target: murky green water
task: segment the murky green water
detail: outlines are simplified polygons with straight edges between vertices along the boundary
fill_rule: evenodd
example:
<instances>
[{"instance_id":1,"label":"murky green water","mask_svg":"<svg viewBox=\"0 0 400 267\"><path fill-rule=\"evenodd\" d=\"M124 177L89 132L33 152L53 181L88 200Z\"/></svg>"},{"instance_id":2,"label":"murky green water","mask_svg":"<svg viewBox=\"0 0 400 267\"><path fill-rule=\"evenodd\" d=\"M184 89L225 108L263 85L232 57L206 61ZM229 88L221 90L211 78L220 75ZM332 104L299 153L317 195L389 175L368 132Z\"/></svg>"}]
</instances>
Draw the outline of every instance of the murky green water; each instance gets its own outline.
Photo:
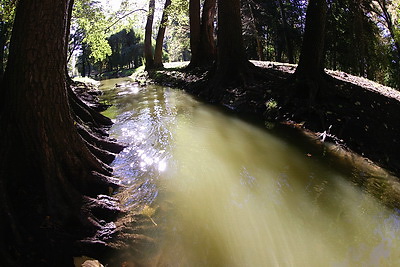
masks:
<instances>
[{"instance_id":1,"label":"murky green water","mask_svg":"<svg viewBox=\"0 0 400 267\"><path fill-rule=\"evenodd\" d=\"M153 229L162 229L162 234L157 236L159 248L145 264L149 266L400 266L400 222L398 214L388 210L353 184L351 178L343 175L346 171L329 166L302 145L293 145L294 141L302 138L291 135L285 138L222 112L215 108L197 101L182 91L154 86L141 88L119 79L102 82L107 98L115 105L106 113L116 121L111 131L113 136L129 145L114 161L115 175L121 177L127 189L121 193L124 205L139 214L145 205L155 209ZM109 91L116 83L121 85Z\"/></svg>"}]
</instances>

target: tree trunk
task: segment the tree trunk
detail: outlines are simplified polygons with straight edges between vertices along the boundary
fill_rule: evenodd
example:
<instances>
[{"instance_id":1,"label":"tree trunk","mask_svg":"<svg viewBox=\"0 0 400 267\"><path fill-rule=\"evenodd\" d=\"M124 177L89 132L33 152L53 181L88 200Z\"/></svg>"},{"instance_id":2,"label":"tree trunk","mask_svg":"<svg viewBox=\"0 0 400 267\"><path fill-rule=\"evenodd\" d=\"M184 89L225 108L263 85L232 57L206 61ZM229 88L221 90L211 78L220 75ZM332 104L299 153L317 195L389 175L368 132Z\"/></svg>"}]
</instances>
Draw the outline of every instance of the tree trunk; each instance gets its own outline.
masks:
<instances>
[{"instance_id":1,"label":"tree trunk","mask_svg":"<svg viewBox=\"0 0 400 267\"><path fill-rule=\"evenodd\" d=\"M189 9L190 31L190 40L191 56L191 60L189 66L190 67L196 67L199 65L200 57L199 51L200 37L200 0L190 0L189 3Z\"/></svg>"},{"instance_id":2,"label":"tree trunk","mask_svg":"<svg viewBox=\"0 0 400 267\"><path fill-rule=\"evenodd\" d=\"M87 56L87 52L86 45L84 44L82 44L82 56L81 54L82 61L81 59L82 63L81 76L84 77L86 76L86 66Z\"/></svg>"},{"instance_id":3,"label":"tree trunk","mask_svg":"<svg viewBox=\"0 0 400 267\"><path fill-rule=\"evenodd\" d=\"M1 198L0 205L0 231L2 243L8 247L0 252L0 265L9 266L72 266L72 256L66 252L71 250L73 240L83 233L82 226L93 227L92 221L81 214L82 194L95 195L95 191L107 193L109 184L104 177L111 174L109 168L94 157L76 130L69 108L65 73L68 9L71 0L43 0L39 1L19 0L12 36L8 64L4 77L4 90L0 105L0 191Z\"/></svg>"},{"instance_id":4,"label":"tree trunk","mask_svg":"<svg viewBox=\"0 0 400 267\"><path fill-rule=\"evenodd\" d=\"M310 0L307 9L305 30L299 63L294 75L301 93L308 92L308 96L310 105L314 104L321 87L325 84L324 79L325 75L324 66L324 48L325 30L327 10L327 4L326 0Z\"/></svg>"},{"instance_id":5,"label":"tree trunk","mask_svg":"<svg viewBox=\"0 0 400 267\"><path fill-rule=\"evenodd\" d=\"M250 69L253 65L247 60L243 43L241 23L240 4L240 0L218 0L218 30L217 61L216 71L212 80L212 97L216 100L220 100L223 96L226 89L231 86L241 86L246 87L248 83L252 81L253 77Z\"/></svg>"},{"instance_id":6,"label":"tree trunk","mask_svg":"<svg viewBox=\"0 0 400 267\"><path fill-rule=\"evenodd\" d=\"M158 33L156 41L155 51L154 58L154 67L157 68L163 68L162 57L162 48L166 29L168 20L168 8L171 4L171 0L167 0L165 1L164 10L162 16Z\"/></svg>"},{"instance_id":7,"label":"tree trunk","mask_svg":"<svg viewBox=\"0 0 400 267\"><path fill-rule=\"evenodd\" d=\"M204 2L201 19L201 24L200 22L200 18L198 14L200 13L200 5L197 0L193 4L191 16L195 16L197 17L191 20L191 42L192 56L189 68L202 67L206 67L212 65L216 57L216 49L214 37L214 20L216 12L216 0L205 0Z\"/></svg>"},{"instance_id":8,"label":"tree trunk","mask_svg":"<svg viewBox=\"0 0 400 267\"><path fill-rule=\"evenodd\" d=\"M278 0L279 4L281 17L282 18L283 28L285 40L287 51L287 55L289 63L292 64L294 63L294 58L293 45L291 39L289 35L289 29L284 5L282 0Z\"/></svg>"},{"instance_id":9,"label":"tree trunk","mask_svg":"<svg viewBox=\"0 0 400 267\"><path fill-rule=\"evenodd\" d=\"M146 70L150 70L154 68L153 48L152 47L152 30L154 17L155 7L155 0L150 0L149 3L149 8L145 30L145 41L144 48L145 64L145 68Z\"/></svg>"},{"instance_id":10,"label":"tree trunk","mask_svg":"<svg viewBox=\"0 0 400 267\"><path fill-rule=\"evenodd\" d=\"M327 4L326 0L310 0L307 9L305 30L301 52L299 64L296 70L297 75L312 79L319 76L324 70L324 47L325 29L327 9Z\"/></svg>"},{"instance_id":11,"label":"tree trunk","mask_svg":"<svg viewBox=\"0 0 400 267\"><path fill-rule=\"evenodd\" d=\"M214 37L214 21L216 13L216 0L205 0L203 8L202 16L202 20L200 30L200 42L199 46L200 66L208 66L212 65L216 57L216 49Z\"/></svg>"}]
</instances>

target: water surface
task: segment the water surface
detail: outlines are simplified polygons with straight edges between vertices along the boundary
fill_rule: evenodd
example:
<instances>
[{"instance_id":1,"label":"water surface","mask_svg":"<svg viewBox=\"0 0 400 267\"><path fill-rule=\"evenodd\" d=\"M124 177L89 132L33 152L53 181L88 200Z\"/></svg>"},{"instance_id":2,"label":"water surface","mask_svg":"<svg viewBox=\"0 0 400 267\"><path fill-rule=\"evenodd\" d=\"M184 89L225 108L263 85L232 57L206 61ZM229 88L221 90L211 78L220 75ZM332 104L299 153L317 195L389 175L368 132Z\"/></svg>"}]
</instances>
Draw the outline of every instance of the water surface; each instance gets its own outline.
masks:
<instances>
[{"instance_id":1,"label":"water surface","mask_svg":"<svg viewBox=\"0 0 400 267\"><path fill-rule=\"evenodd\" d=\"M145 206L155 210L153 228L162 230L162 234L157 236L159 247L146 264L150 266L395 266L400 264L399 218L397 213L387 209L353 183L352 171L340 169L324 161L323 155L314 155L302 141L302 137L280 131L280 135L254 124L249 123L196 100L182 91L156 86L139 87L123 79L103 81L107 99L115 105L105 113L116 121L111 131L114 137L129 146L114 160L115 175L121 178L127 189L120 194L124 206L139 214Z\"/></svg>"}]
</instances>

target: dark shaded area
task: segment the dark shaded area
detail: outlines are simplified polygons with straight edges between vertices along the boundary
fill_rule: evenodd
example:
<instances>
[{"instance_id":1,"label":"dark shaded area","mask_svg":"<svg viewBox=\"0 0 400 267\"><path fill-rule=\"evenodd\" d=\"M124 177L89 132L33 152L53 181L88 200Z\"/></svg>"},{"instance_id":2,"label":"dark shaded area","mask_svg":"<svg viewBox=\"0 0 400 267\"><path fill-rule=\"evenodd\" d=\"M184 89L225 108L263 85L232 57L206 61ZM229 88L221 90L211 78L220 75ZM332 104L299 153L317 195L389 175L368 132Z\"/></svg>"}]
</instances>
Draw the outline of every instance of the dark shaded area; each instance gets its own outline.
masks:
<instances>
[{"instance_id":1,"label":"dark shaded area","mask_svg":"<svg viewBox=\"0 0 400 267\"><path fill-rule=\"evenodd\" d=\"M50 200L58 199L64 196L53 196L53 199L46 199L47 195L41 185L41 178L35 168L29 169L31 175L25 182L17 180L7 183L3 181L0 185L2 208L2 212L9 213L1 223L2 228L1 239L2 257L0 261L0 266L23 266L28 263L34 266L72 266L73 256L80 256L85 247L75 241L94 236L111 227L110 223L123 213L119 206L118 200L106 195L120 187L118 180L104 174L93 172L93 179L87 182L91 185L86 192L86 196L79 197L74 189L69 192L72 196L76 196L75 208L80 212L77 218L75 214L76 210L70 207L63 207L63 203L53 203L61 209L57 212L67 218L62 222L59 217L54 217L46 211L46 206ZM76 128L91 153L103 164L109 164L124 147L108 137L107 130L112 124L111 120L98 113L109 107L99 103L98 98L101 93L96 88L77 82L72 82L67 88ZM30 183L29 180L35 180L37 183ZM21 153L17 149L14 153ZM56 192L57 188L51 188ZM66 183L69 189L70 184Z\"/></svg>"}]
</instances>

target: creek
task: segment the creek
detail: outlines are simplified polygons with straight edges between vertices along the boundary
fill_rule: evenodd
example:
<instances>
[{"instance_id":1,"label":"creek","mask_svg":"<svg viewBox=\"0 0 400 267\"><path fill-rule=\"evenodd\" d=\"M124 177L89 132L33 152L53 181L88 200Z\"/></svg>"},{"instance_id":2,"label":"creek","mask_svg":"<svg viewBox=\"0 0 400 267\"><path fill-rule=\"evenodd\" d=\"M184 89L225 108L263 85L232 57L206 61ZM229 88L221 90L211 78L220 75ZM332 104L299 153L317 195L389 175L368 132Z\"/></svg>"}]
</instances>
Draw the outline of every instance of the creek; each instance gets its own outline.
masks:
<instances>
[{"instance_id":1,"label":"creek","mask_svg":"<svg viewBox=\"0 0 400 267\"><path fill-rule=\"evenodd\" d=\"M154 230L157 248L146 254L150 258L140 264L151 266L400 266L400 225L399 214L386 208L354 183L354 176L366 175L368 171L358 167L344 170L331 162L327 156L315 154L302 137L279 125L270 131L261 123L247 121L197 100L183 91L154 85L142 87L125 78L102 81L101 89L105 92L103 99L114 105L104 113L115 121L110 131L111 135L127 146L113 162L114 174L126 188L118 194L122 204L134 214L146 213L149 219L146 225Z\"/></svg>"}]
</instances>

